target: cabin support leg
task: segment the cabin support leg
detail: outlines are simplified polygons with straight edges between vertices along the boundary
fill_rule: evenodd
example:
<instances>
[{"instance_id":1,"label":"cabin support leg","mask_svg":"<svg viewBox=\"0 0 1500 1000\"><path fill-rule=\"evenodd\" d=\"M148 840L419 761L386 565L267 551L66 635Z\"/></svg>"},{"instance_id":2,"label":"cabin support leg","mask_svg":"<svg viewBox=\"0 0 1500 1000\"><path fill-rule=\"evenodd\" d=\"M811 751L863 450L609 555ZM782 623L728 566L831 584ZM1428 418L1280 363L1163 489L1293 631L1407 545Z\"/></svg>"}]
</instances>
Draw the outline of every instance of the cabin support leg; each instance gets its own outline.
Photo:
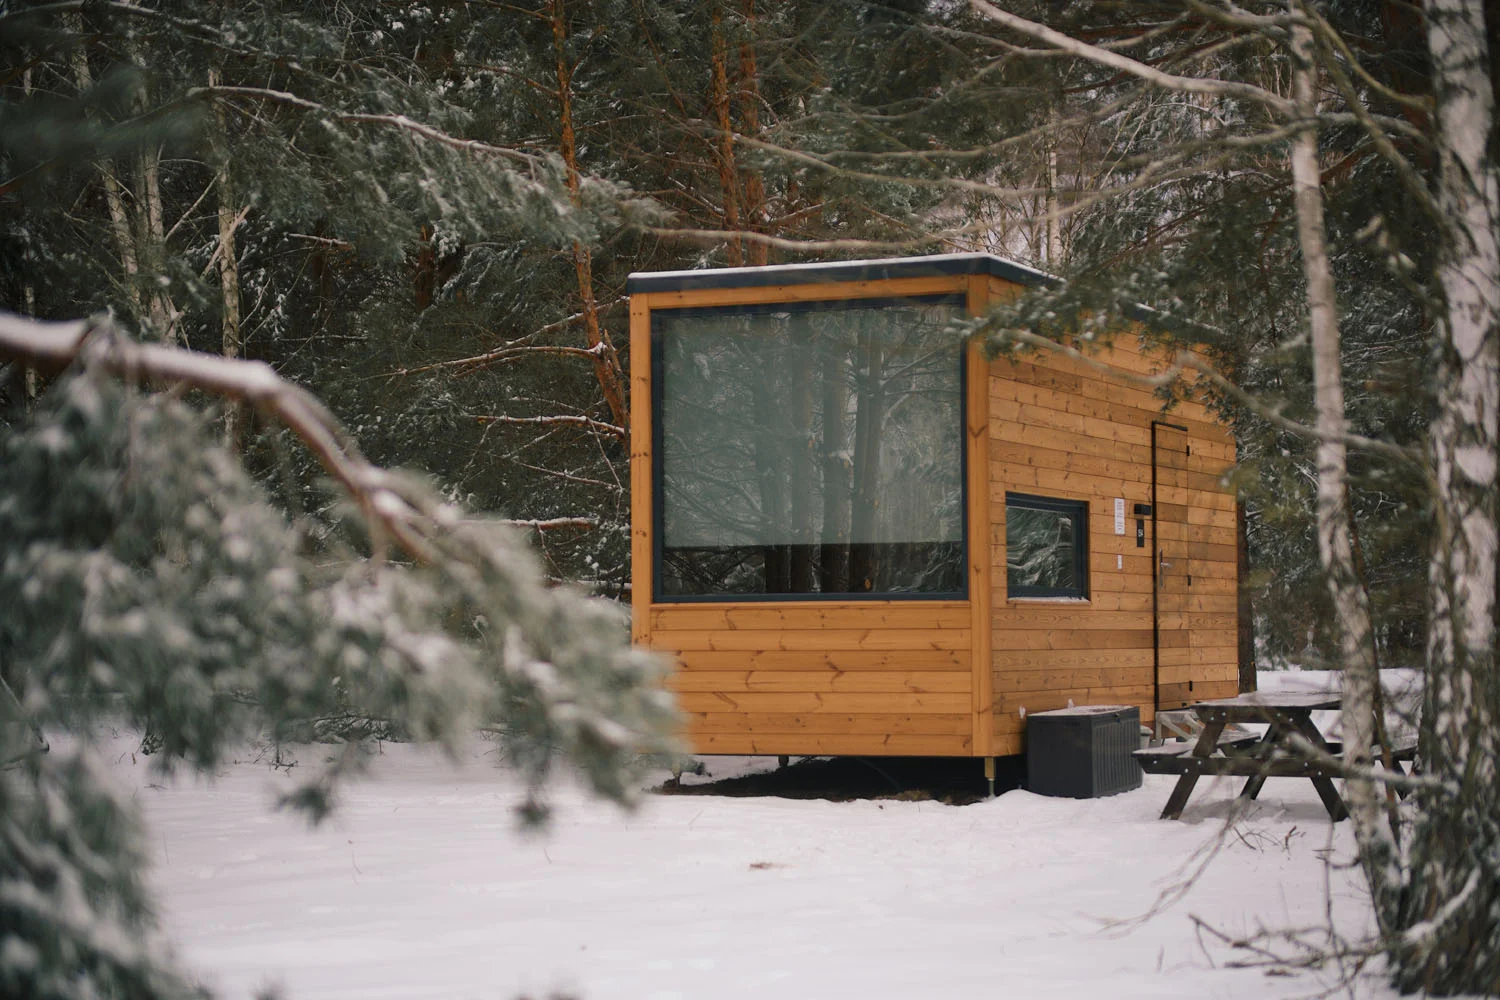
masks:
<instances>
[{"instance_id":1,"label":"cabin support leg","mask_svg":"<svg viewBox=\"0 0 1500 1000\"><path fill-rule=\"evenodd\" d=\"M778 768L786 768L789 764L789 755L778 755Z\"/></svg>"},{"instance_id":2,"label":"cabin support leg","mask_svg":"<svg viewBox=\"0 0 1500 1000\"><path fill-rule=\"evenodd\" d=\"M996 762L994 757L983 757L984 765L984 773L988 787L988 798L992 800L995 796Z\"/></svg>"}]
</instances>

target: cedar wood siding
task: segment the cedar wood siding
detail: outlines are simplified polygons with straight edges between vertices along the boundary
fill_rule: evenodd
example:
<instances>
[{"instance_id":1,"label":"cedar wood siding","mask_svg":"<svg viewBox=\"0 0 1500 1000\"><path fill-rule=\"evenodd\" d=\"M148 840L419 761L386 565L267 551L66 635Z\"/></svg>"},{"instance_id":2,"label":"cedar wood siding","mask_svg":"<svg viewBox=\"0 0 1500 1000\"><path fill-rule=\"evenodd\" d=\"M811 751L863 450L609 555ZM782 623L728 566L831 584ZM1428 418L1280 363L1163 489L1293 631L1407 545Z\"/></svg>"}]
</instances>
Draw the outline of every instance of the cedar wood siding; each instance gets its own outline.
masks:
<instances>
[{"instance_id":1,"label":"cedar wood siding","mask_svg":"<svg viewBox=\"0 0 1500 1000\"><path fill-rule=\"evenodd\" d=\"M1021 752L1025 711L1102 701L1138 704L1149 721L1152 693L1150 549L1134 549L1133 515L1126 536L1113 536L1113 497L1146 503L1150 492L1149 426L1153 417L1190 427L1191 455L1170 456L1182 468L1158 469L1161 509L1172 503L1184 523L1161 526L1180 536L1193 577L1191 590L1164 595L1162 626L1163 704L1233 693L1236 685L1234 503L1217 478L1233 460L1233 441L1199 404L1178 405L1164 417L1150 392L1054 354L984 364L975 343L968 356L966 395L970 573L968 600L653 602L650 311L663 308L963 292L975 312L994 296L1013 294L1021 286L979 273L875 280L638 292L631 297L633 639L676 659L670 682L686 717L688 743L701 754L989 756ZM1006 488L1090 502L1090 602L1009 601L1005 592L1004 497ZM1132 372L1151 369L1131 337L1110 358ZM1115 570L1115 554L1124 554L1124 571Z\"/></svg>"},{"instance_id":2,"label":"cedar wood siding","mask_svg":"<svg viewBox=\"0 0 1500 1000\"><path fill-rule=\"evenodd\" d=\"M1131 704L1139 706L1143 723L1153 722L1152 555L1150 518L1146 519L1146 547L1136 547L1134 505L1151 501L1151 426L1153 419L1187 427L1187 433L1158 426L1157 533L1167 560L1159 609L1162 705L1166 708L1237 693L1237 576L1234 496L1220 479L1236 460L1233 437L1199 402L1181 402L1165 412L1150 387L1128 379L1162 370L1164 362L1146 356L1137 337L1123 334L1091 358L1120 370L1121 376L1053 352L1032 352L991 362L989 382L989 490L992 554L993 753L1000 755L1023 752L1024 714L1080 704ZM1005 584L1005 496L1006 490L1087 502L1090 541L1088 602L1009 598ZM1126 532L1114 534L1114 499L1126 500ZM992 280L993 296L1016 293Z\"/></svg>"}]
</instances>

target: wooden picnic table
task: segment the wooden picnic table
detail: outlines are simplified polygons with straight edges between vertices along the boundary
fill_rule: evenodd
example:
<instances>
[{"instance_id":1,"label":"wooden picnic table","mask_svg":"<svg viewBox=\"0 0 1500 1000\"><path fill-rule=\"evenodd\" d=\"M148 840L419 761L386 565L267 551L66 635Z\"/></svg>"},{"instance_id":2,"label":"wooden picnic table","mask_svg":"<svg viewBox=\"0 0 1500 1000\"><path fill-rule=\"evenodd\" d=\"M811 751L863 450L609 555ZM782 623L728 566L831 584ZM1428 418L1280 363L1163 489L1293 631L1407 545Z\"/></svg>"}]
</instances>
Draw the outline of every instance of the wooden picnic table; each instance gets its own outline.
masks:
<instances>
[{"instance_id":1,"label":"wooden picnic table","mask_svg":"<svg viewBox=\"0 0 1500 1000\"><path fill-rule=\"evenodd\" d=\"M1328 741L1312 721L1312 712L1339 710L1342 700L1336 692L1254 692L1230 698L1201 702L1191 707L1204 725L1195 743L1166 744L1136 751L1134 756L1146 772L1177 774L1179 779L1162 812L1161 819L1179 818L1200 776L1207 774L1246 777L1240 798L1255 799L1268 777L1299 777L1311 780L1334 823L1347 817L1347 809L1332 780L1343 776L1342 766L1327 759L1340 757L1342 746ZM1226 726L1265 724L1265 735L1226 736ZM1391 766L1400 771L1399 759L1411 759L1415 743L1394 749ZM1301 736L1317 753L1311 755L1293 745L1292 739Z\"/></svg>"}]
</instances>

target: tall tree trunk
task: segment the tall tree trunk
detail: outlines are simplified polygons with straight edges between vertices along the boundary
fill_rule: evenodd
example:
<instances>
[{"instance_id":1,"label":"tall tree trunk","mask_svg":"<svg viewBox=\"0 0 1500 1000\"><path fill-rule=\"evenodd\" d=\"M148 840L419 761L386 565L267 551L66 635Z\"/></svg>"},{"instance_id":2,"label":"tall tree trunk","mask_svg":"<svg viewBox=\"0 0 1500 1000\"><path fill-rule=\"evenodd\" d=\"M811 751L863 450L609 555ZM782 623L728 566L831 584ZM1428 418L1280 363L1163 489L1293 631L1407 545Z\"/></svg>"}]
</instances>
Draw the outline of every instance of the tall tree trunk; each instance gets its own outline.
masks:
<instances>
[{"instance_id":1,"label":"tall tree trunk","mask_svg":"<svg viewBox=\"0 0 1500 1000\"><path fill-rule=\"evenodd\" d=\"M879 342L871 331L865 330L859 336L860 345L858 362L865 370L858 382L854 459L850 570L850 589L858 593L873 590L877 574L875 532L878 497L880 456L884 422L884 390L883 353Z\"/></svg>"},{"instance_id":2,"label":"tall tree trunk","mask_svg":"<svg viewBox=\"0 0 1500 1000\"><path fill-rule=\"evenodd\" d=\"M1500 680L1495 676L1497 411L1500 407L1496 320L1500 312L1500 251L1496 233L1500 204L1494 105L1484 6L1479 0L1429 0L1425 7L1436 104L1437 201L1447 227L1437 268L1444 301L1437 332L1438 399L1430 439L1434 478L1434 546L1430 574L1431 604L1421 758L1427 773L1442 786L1421 791L1410 851L1410 883L1398 919L1404 932L1396 951L1398 986L1437 994L1500 993L1500 740Z\"/></svg>"},{"instance_id":3,"label":"tall tree trunk","mask_svg":"<svg viewBox=\"0 0 1500 1000\"><path fill-rule=\"evenodd\" d=\"M122 284L134 316L138 320L145 314L136 238L125 202L122 186L107 164L100 164L100 175L104 189L111 230L119 254L122 276ZM70 29L78 35L80 42L70 51L70 61L75 83L81 95L92 88L93 80L87 53L82 40L85 34L82 17L76 13L68 13L63 16Z\"/></svg>"},{"instance_id":4,"label":"tall tree trunk","mask_svg":"<svg viewBox=\"0 0 1500 1000\"><path fill-rule=\"evenodd\" d=\"M1238 690L1243 693L1257 691L1258 685L1254 636L1253 602L1248 586L1242 585L1237 588L1237 627ZM1249 579L1250 567L1246 504L1241 501L1236 503L1236 546L1237 580L1244 581Z\"/></svg>"},{"instance_id":5,"label":"tall tree trunk","mask_svg":"<svg viewBox=\"0 0 1500 1000\"><path fill-rule=\"evenodd\" d=\"M29 318L36 318L36 300L34 283L30 280L31 270L29 266L22 270L27 276L22 286L23 314ZM24 373L24 389L25 401L28 411L39 394L38 376L34 366L26 365ZM33 88L32 81L32 70L28 68L22 73L22 92L29 100Z\"/></svg>"},{"instance_id":6,"label":"tall tree trunk","mask_svg":"<svg viewBox=\"0 0 1500 1000\"><path fill-rule=\"evenodd\" d=\"M1342 381L1340 331L1325 232L1318 148L1314 44L1310 28L1298 25L1291 32L1293 97L1301 127L1291 147L1293 186L1311 329L1318 434L1317 527L1318 546L1335 612L1343 674L1343 707L1341 725L1346 760L1352 768L1368 771L1376 735L1375 721L1379 678L1375 663L1368 601L1354 565L1352 513L1348 504L1345 406ZM1387 931L1388 896L1400 882L1394 834L1382 813L1380 796L1372 778L1355 775L1346 782L1346 801L1356 827L1362 860L1373 891L1383 934Z\"/></svg>"},{"instance_id":7,"label":"tall tree trunk","mask_svg":"<svg viewBox=\"0 0 1500 1000\"><path fill-rule=\"evenodd\" d=\"M222 352L225 357L236 358L243 354L239 273L235 232L238 224L227 145L227 122L222 102L214 102L218 140L218 162L216 170L217 216L219 240L219 271L221 290L221 312ZM241 435L242 408L237 402L226 403L225 422L225 439L232 449L238 449ZM209 69L208 80L211 87L219 85L218 70Z\"/></svg>"},{"instance_id":8,"label":"tall tree trunk","mask_svg":"<svg viewBox=\"0 0 1500 1000\"><path fill-rule=\"evenodd\" d=\"M142 271L150 284L144 293L148 320L167 342L182 345L184 340L178 326L179 313L167 289L159 280L165 276L166 251L160 178L160 150L155 147L143 149L137 156L136 171L136 200L138 208ZM141 89L138 106L144 114L146 105L144 89Z\"/></svg>"},{"instance_id":9,"label":"tall tree trunk","mask_svg":"<svg viewBox=\"0 0 1500 1000\"><path fill-rule=\"evenodd\" d=\"M161 149L153 144L141 148L135 159L135 181L134 200L137 214L138 260L146 283L142 293L150 325L168 342L185 347L185 339L178 325L181 312L175 305L165 282L167 254L161 181ZM145 116L151 109L144 75L140 75L134 89L133 102L137 115ZM149 58L141 52L139 42L129 42L126 47L139 67L145 68Z\"/></svg>"},{"instance_id":10,"label":"tall tree trunk","mask_svg":"<svg viewBox=\"0 0 1500 1000\"><path fill-rule=\"evenodd\" d=\"M1047 139L1046 162L1045 210L1046 214L1046 259L1048 267L1054 270L1059 269L1062 252L1058 167L1057 137L1056 130L1060 116L1054 101L1054 105L1049 111L1049 121L1052 127Z\"/></svg>"},{"instance_id":11,"label":"tall tree trunk","mask_svg":"<svg viewBox=\"0 0 1500 1000\"><path fill-rule=\"evenodd\" d=\"M581 298L587 346L593 352L592 367L614 424L628 429L629 417L624 388L625 382L619 357L607 330L601 322L593 287L591 250L579 240L573 240L571 249ZM566 167L569 193L575 207L581 204L580 184L573 110L572 70L566 50L567 26L564 0L551 0L551 23L556 59L557 92L560 118L560 151Z\"/></svg>"},{"instance_id":12,"label":"tall tree trunk","mask_svg":"<svg viewBox=\"0 0 1500 1000\"><path fill-rule=\"evenodd\" d=\"M813 431L813 375L810 364L799 365L791 374L791 432L795 437L796 445L791 454L792 467L790 471L790 514L793 539L789 563L789 593L806 593L813 590L813 544L815 540L813 518L813 468L815 461L816 440ZM800 322L794 326L794 342L799 346L810 344L812 340L810 324ZM812 354L810 350L805 356L811 361Z\"/></svg>"},{"instance_id":13,"label":"tall tree trunk","mask_svg":"<svg viewBox=\"0 0 1500 1000\"><path fill-rule=\"evenodd\" d=\"M824 592L840 593L849 591L851 469L846 422L850 372L843 338L833 333L824 332L829 345L824 355L821 398L822 420L823 542L819 559L820 589Z\"/></svg>"},{"instance_id":14,"label":"tall tree trunk","mask_svg":"<svg viewBox=\"0 0 1500 1000\"><path fill-rule=\"evenodd\" d=\"M757 138L760 133L760 96L758 72L754 44L756 17L754 0L744 0L743 7L746 37L740 47L740 77L739 98L741 118L745 134ZM764 232L767 224L766 198L762 176L758 169L743 169L746 223L753 232ZM765 243L757 241L750 244L748 252L750 265L763 266L769 263L769 248Z\"/></svg>"},{"instance_id":15,"label":"tall tree trunk","mask_svg":"<svg viewBox=\"0 0 1500 1000\"><path fill-rule=\"evenodd\" d=\"M711 23L711 64L710 103L718 138L717 158L722 197L722 210L723 226L726 231L737 232L741 227L739 208L738 175L734 145L734 132L730 114L730 100L728 78L728 44L721 11L716 6ZM726 248L730 266L742 266L745 262L741 238L736 236L731 238Z\"/></svg>"}]
</instances>

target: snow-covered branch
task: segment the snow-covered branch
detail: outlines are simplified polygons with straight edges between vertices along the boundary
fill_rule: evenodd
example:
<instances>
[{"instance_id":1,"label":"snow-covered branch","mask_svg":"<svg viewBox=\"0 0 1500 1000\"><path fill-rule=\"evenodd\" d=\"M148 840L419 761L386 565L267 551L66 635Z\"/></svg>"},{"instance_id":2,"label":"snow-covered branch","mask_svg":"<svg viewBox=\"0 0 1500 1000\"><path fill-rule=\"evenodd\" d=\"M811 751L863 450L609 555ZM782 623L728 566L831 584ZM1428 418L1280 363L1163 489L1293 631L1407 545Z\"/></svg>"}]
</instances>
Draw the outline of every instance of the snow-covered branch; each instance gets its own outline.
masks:
<instances>
[{"instance_id":1,"label":"snow-covered branch","mask_svg":"<svg viewBox=\"0 0 1500 1000\"><path fill-rule=\"evenodd\" d=\"M576 426L594 432L612 436L624 441L627 432L620 426L582 416L566 415L552 415L528 417L519 417L504 415L475 415L471 418L482 424L498 424L520 426L554 427L559 426Z\"/></svg>"},{"instance_id":2,"label":"snow-covered branch","mask_svg":"<svg viewBox=\"0 0 1500 1000\"><path fill-rule=\"evenodd\" d=\"M1192 94L1252 101L1269 107L1285 116L1291 117L1296 109L1292 102L1266 89L1238 81L1209 79L1176 75L1164 72L1133 58L1074 38L1056 30L1001 9L986 0L971 0L972 8L991 21L1026 35L1047 45L1051 48L1130 75L1163 89Z\"/></svg>"},{"instance_id":3,"label":"snow-covered branch","mask_svg":"<svg viewBox=\"0 0 1500 1000\"><path fill-rule=\"evenodd\" d=\"M187 90L186 99L243 97L273 102L323 115L339 122L385 126L404 131L455 150L486 154L528 166L537 166L541 159L533 154L476 140L460 138L437 128L404 115L345 111L284 91L255 87L221 85L197 87Z\"/></svg>"},{"instance_id":4,"label":"snow-covered branch","mask_svg":"<svg viewBox=\"0 0 1500 1000\"><path fill-rule=\"evenodd\" d=\"M387 535L410 556L426 562L433 556L426 539L432 528L431 513L419 509L392 475L368 462L340 423L314 395L284 379L264 362L227 358L161 345L132 342L106 317L64 322L42 322L0 311L0 358L41 369L60 370L79 363L111 372L123 378L184 386L249 405L286 426L308 447L326 471L359 504L377 541Z\"/></svg>"}]
</instances>

